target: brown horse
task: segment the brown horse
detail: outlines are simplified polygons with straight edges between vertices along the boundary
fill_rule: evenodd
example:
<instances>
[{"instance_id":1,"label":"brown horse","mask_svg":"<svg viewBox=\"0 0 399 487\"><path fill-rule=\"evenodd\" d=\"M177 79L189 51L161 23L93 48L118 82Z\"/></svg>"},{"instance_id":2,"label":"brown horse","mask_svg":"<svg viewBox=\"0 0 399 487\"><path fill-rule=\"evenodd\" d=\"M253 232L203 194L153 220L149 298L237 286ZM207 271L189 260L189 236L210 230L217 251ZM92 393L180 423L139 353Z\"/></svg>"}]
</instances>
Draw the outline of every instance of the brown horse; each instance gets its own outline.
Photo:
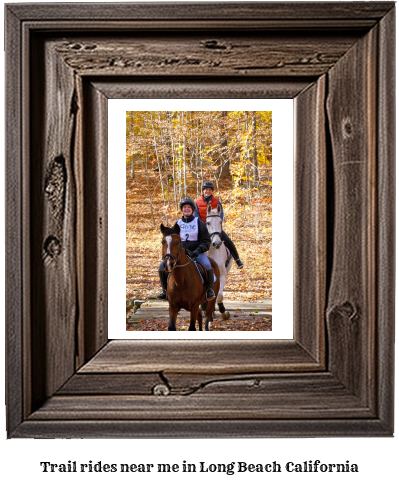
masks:
<instances>
[{"instance_id":1,"label":"brown horse","mask_svg":"<svg viewBox=\"0 0 399 487\"><path fill-rule=\"evenodd\" d=\"M209 322L213 322L213 312L215 305L216 299L206 302L206 289L201 277L193 261L185 254L180 237L180 228L177 222L173 228L165 227L162 223L160 228L163 235L162 244L162 251L165 271L170 274L167 283L167 294L169 305L169 331L176 331L176 323L177 315L181 308L190 312L190 322L189 331L196 331L195 323L198 319L199 331L202 331L202 315L199 307L202 303L206 303L205 315L206 313L205 330L209 332ZM216 296L218 295L220 278L219 273L219 269L216 263L211 259L210 260L216 279L214 287L214 291Z\"/></svg>"}]
</instances>

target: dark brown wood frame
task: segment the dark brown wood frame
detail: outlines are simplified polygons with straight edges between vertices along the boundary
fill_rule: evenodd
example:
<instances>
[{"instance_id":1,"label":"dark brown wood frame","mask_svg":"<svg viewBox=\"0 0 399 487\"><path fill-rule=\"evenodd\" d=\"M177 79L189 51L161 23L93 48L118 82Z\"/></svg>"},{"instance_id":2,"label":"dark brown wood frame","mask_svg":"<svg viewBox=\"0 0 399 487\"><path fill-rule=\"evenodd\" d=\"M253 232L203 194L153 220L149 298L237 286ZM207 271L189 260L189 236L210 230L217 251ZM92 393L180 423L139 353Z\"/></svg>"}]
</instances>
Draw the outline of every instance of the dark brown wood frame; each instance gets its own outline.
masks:
<instances>
[{"instance_id":1,"label":"dark brown wood frame","mask_svg":"<svg viewBox=\"0 0 399 487\"><path fill-rule=\"evenodd\" d=\"M153 4L6 4L6 142L7 416L9 437L109 437L388 436L393 434L394 262L394 167L395 163L394 66L395 11L393 2ZM108 98L293 98L295 102L295 214L294 340L184 341L107 341L107 99Z\"/></svg>"}]
</instances>

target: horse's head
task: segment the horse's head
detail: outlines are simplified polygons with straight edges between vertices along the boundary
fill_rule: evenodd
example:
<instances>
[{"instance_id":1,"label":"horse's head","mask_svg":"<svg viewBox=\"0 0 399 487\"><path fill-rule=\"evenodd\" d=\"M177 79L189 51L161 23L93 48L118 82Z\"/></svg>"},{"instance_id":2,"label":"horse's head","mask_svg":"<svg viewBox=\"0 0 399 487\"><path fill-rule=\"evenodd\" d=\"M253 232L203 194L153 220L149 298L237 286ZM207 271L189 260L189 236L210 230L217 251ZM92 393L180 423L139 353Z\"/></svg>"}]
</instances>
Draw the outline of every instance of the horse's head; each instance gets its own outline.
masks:
<instances>
[{"instance_id":1,"label":"horse's head","mask_svg":"<svg viewBox=\"0 0 399 487\"><path fill-rule=\"evenodd\" d=\"M206 222L207 230L211 237L211 244L215 249L219 249L222 244L221 236L222 228L222 221L220 216L221 210L220 204L216 209L212 209L211 204L208 204L207 211Z\"/></svg>"},{"instance_id":2,"label":"horse's head","mask_svg":"<svg viewBox=\"0 0 399 487\"><path fill-rule=\"evenodd\" d=\"M163 235L162 244L162 254L166 272L172 272L177 263L179 257L181 246L180 232L180 228L177 222L173 228L165 227L162 223L160 228Z\"/></svg>"}]
</instances>

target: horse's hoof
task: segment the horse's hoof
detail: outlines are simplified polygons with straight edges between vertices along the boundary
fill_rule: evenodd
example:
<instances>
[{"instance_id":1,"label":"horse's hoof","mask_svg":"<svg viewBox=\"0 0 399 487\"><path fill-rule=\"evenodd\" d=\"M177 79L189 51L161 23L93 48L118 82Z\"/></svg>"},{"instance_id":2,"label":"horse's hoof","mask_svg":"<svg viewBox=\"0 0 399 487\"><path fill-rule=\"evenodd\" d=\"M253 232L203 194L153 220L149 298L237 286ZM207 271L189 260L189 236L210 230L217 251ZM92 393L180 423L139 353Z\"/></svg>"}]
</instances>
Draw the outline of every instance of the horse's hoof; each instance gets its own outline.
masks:
<instances>
[{"instance_id":1,"label":"horse's hoof","mask_svg":"<svg viewBox=\"0 0 399 487\"><path fill-rule=\"evenodd\" d=\"M176 328L168 328L168 331L176 331Z\"/></svg>"},{"instance_id":2,"label":"horse's hoof","mask_svg":"<svg viewBox=\"0 0 399 487\"><path fill-rule=\"evenodd\" d=\"M224 320L228 320L230 318L230 314L228 311L224 313L222 313L222 317Z\"/></svg>"}]
</instances>

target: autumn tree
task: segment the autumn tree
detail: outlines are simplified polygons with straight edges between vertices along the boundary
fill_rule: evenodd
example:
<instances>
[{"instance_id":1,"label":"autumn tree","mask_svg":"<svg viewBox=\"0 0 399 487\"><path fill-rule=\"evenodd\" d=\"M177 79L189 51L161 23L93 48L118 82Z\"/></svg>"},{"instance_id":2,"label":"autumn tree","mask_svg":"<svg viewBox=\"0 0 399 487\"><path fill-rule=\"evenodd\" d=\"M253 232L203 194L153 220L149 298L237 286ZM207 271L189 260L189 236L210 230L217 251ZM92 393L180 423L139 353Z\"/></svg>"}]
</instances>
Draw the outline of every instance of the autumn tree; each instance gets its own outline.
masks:
<instances>
[{"instance_id":1,"label":"autumn tree","mask_svg":"<svg viewBox=\"0 0 399 487\"><path fill-rule=\"evenodd\" d=\"M219 188L219 179L231 179L233 191L232 195L237 199L243 197L248 204L252 205L252 200L258 194L267 193L272 183L272 151L271 112L209 111L171 112L140 111L126 113L126 159L131 168L130 177L136 177L135 167L142 169L147 177L150 170L158 173L159 190L162 195L164 207L172 207L177 213L179 201L185 196L198 197L203 181L212 179ZM148 199L151 203L151 192L146 180Z\"/></svg>"},{"instance_id":2,"label":"autumn tree","mask_svg":"<svg viewBox=\"0 0 399 487\"><path fill-rule=\"evenodd\" d=\"M160 222L170 226L180 215L179 203L183 197L200 198L202 183L211 180L216 186L216 195L222 200L225 216L222 228L240 248L240 252L246 264L236 281L230 276L229 286L236 291L252 290L255 295L271 296L271 276L272 268L271 249L272 227L272 111L128 111L126 115L126 190L127 206L126 210L127 268L127 298L150 296L158 285L158 268L160 256L159 231Z\"/></svg>"}]
</instances>

